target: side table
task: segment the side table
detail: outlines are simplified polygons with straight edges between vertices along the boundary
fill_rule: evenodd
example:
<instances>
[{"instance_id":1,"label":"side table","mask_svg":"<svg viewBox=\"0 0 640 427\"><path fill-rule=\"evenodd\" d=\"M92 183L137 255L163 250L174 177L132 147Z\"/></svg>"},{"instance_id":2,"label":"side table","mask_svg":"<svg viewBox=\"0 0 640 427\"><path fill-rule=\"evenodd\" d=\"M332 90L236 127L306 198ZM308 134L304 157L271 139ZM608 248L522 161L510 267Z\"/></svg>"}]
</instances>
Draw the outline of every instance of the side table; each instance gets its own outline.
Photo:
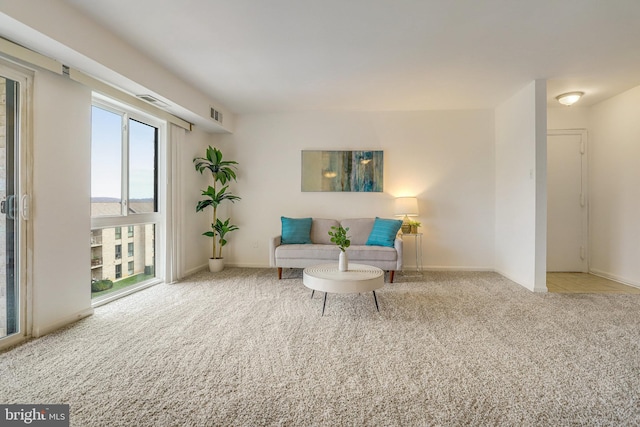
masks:
<instances>
[{"instance_id":1,"label":"side table","mask_svg":"<svg viewBox=\"0 0 640 427\"><path fill-rule=\"evenodd\" d=\"M405 237L414 238L415 247L416 273L421 276L423 271L422 248L422 239L423 233L403 233L401 236L403 241ZM403 275L404 273L404 266L403 268Z\"/></svg>"}]
</instances>

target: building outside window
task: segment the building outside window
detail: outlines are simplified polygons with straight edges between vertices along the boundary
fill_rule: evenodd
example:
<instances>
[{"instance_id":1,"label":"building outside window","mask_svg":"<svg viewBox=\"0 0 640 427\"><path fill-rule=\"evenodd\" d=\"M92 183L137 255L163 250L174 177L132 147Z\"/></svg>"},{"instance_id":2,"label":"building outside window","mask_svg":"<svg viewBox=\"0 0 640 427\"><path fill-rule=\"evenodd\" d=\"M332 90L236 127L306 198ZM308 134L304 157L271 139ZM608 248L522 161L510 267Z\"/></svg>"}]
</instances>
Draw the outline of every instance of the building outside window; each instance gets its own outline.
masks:
<instances>
[{"instance_id":1,"label":"building outside window","mask_svg":"<svg viewBox=\"0 0 640 427\"><path fill-rule=\"evenodd\" d=\"M134 226L128 226L128 237L130 238L134 237Z\"/></svg>"},{"instance_id":2,"label":"building outside window","mask_svg":"<svg viewBox=\"0 0 640 427\"><path fill-rule=\"evenodd\" d=\"M120 279L122 276L122 266L121 264L117 264L116 266L115 264L115 277L116 279Z\"/></svg>"},{"instance_id":3,"label":"building outside window","mask_svg":"<svg viewBox=\"0 0 640 427\"><path fill-rule=\"evenodd\" d=\"M128 244L128 257L133 257L134 255L134 244L135 243L131 242L129 243Z\"/></svg>"},{"instance_id":4,"label":"building outside window","mask_svg":"<svg viewBox=\"0 0 640 427\"><path fill-rule=\"evenodd\" d=\"M122 245L119 244L115 246L115 259L121 259L122 257Z\"/></svg>"},{"instance_id":5,"label":"building outside window","mask_svg":"<svg viewBox=\"0 0 640 427\"><path fill-rule=\"evenodd\" d=\"M120 227L116 227L115 230L115 238L116 240L120 240L121 238L122 228Z\"/></svg>"},{"instance_id":6,"label":"building outside window","mask_svg":"<svg viewBox=\"0 0 640 427\"><path fill-rule=\"evenodd\" d=\"M128 261L128 275L131 276L133 275L135 270L134 269L134 261L130 261L129 263Z\"/></svg>"}]
</instances>

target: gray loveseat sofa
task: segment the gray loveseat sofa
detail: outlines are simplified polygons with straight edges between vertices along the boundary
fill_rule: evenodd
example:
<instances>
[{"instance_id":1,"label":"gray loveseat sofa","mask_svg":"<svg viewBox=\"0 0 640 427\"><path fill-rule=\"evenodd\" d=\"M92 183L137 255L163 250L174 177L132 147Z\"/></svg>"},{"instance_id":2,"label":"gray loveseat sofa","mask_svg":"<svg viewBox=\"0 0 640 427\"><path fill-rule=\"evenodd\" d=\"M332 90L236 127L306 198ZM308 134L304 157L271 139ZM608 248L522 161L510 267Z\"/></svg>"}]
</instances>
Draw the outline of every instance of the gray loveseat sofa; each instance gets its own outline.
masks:
<instances>
[{"instance_id":1,"label":"gray loveseat sofa","mask_svg":"<svg viewBox=\"0 0 640 427\"><path fill-rule=\"evenodd\" d=\"M322 219L312 218L310 237L311 243L303 244L281 244L281 236L276 236L270 240L270 266L278 268L278 278L282 279L282 268L304 268L318 264L335 262L337 265L340 250L335 244L331 242L328 234L332 226L341 225L345 228L349 227L348 235L351 241L351 245L346 251L350 263L359 263L375 266L389 272L389 282L393 282L395 271L402 270L402 240L397 238L393 243L394 247L371 245L366 244L375 222L374 218L345 219L340 221L333 219Z\"/></svg>"}]
</instances>

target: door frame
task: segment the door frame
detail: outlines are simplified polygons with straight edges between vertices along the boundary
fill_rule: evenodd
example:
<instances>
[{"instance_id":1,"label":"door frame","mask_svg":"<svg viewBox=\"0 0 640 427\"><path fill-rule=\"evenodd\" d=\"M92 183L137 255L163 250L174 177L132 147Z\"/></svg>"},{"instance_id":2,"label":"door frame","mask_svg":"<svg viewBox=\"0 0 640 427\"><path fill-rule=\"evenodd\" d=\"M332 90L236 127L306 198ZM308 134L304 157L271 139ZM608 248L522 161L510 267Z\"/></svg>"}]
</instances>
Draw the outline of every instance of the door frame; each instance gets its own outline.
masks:
<instances>
[{"instance_id":1,"label":"door frame","mask_svg":"<svg viewBox=\"0 0 640 427\"><path fill-rule=\"evenodd\" d=\"M581 218L582 240L581 245L582 249L581 257L583 260L581 272L586 273L590 272L589 229L589 216L590 205L589 201L588 152L588 133L586 129L547 129L547 137L552 136L561 136L576 135L581 137L581 204L583 208ZM547 186L550 184L547 181ZM547 242L549 240L547 235Z\"/></svg>"},{"instance_id":2,"label":"door frame","mask_svg":"<svg viewBox=\"0 0 640 427\"><path fill-rule=\"evenodd\" d=\"M19 332L5 338L0 338L0 349L14 345L29 338L32 334L33 320L32 305L33 307L32 276L31 272L33 247L33 237L31 215L32 174L33 168L32 134L33 88L34 72L1 56L0 57L0 75L19 83L19 116L18 139L19 143L15 155L18 166L18 174L16 178L16 191L15 197L17 209L16 214L17 225L18 257L15 267L16 279L19 285Z\"/></svg>"}]
</instances>

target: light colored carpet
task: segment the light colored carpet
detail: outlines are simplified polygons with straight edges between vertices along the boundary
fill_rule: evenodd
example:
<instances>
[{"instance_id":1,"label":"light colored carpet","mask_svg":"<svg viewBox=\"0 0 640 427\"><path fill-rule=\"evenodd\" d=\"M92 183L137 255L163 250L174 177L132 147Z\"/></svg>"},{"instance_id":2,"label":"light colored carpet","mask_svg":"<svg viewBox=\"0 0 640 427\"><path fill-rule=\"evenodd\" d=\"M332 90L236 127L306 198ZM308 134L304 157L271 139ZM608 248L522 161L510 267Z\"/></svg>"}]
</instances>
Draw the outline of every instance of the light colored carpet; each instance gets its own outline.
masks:
<instances>
[{"instance_id":1,"label":"light colored carpet","mask_svg":"<svg viewBox=\"0 0 640 427\"><path fill-rule=\"evenodd\" d=\"M96 309L95 315L65 329L0 354L0 403L70 403L73 426L354 425L502 425L547 426L582 425L638 425L640 421L640 295L597 295L533 294L495 273L426 273L423 279L401 277L378 292L381 313L376 312L371 294L329 295L325 316L321 318L322 292L312 298L302 283L300 270L285 271L286 280L277 281L275 270L228 268L221 274L199 273L176 285L160 285Z\"/></svg>"}]
</instances>

